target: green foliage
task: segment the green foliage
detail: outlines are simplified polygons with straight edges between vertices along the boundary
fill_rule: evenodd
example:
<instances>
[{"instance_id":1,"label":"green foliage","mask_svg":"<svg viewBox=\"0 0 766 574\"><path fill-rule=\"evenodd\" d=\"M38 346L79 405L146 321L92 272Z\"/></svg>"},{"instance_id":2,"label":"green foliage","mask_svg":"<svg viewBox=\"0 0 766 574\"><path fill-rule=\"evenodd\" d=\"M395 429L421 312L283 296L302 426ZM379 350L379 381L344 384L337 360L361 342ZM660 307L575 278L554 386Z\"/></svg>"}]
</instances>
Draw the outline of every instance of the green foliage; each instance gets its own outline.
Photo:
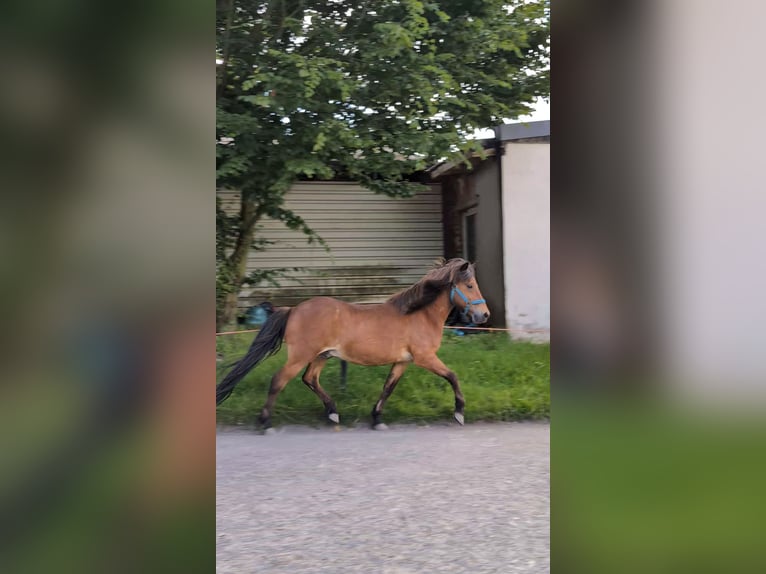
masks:
<instances>
[{"instance_id":1,"label":"green foliage","mask_svg":"<svg viewBox=\"0 0 766 574\"><path fill-rule=\"evenodd\" d=\"M547 67L548 39L547 2L472 0L425 2L414 0L368 2L359 0L274 0L267 2L234 0L219 9L218 27L219 87L218 110L218 185L244 190L246 196L256 195L258 203L279 203L279 197L298 176L329 178L337 171L351 177L367 176L398 182L401 194L410 192L403 177L428 161L465 148L467 134L530 111L530 103L549 92Z\"/></svg>"},{"instance_id":2,"label":"green foliage","mask_svg":"<svg viewBox=\"0 0 766 574\"><path fill-rule=\"evenodd\" d=\"M235 218L228 216L221 206L220 198L216 197L216 308L221 309L228 294L235 292L238 287L235 274L228 261L227 254L232 249L236 239L236 222Z\"/></svg>"},{"instance_id":3,"label":"green foliage","mask_svg":"<svg viewBox=\"0 0 766 574\"><path fill-rule=\"evenodd\" d=\"M529 112L537 97L549 94L548 61L548 0L446 0L427 2L416 0L219 0L217 22L217 187L241 190L243 202L252 206L252 216L239 219L238 233L245 237L260 218L268 215L304 232L311 241L320 240L297 215L283 208L284 194L300 178L327 179L338 177L357 181L375 192L407 197L422 188L407 177L441 158L463 159L473 146L466 138L477 128L488 127Z\"/></svg>"},{"instance_id":4,"label":"green foliage","mask_svg":"<svg viewBox=\"0 0 766 574\"><path fill-rule=\"evenodd\" d=\"M491 420L547 419L550 413L550 346L510 341L506 334L487 334L459 337L447 333L439 357L458 375L466 401L466 421ZM415 366L410 366L386 405L383 419L388 422L447 422L451 420L454 404L454 395L448 383L439 377ZM331 360L322 372L321 384L336 401L343 425L368 424L371 409L381 392L389 367L368 367L349 365L346 391L341 389L339 361ZM218 421L228 423L253 423L266 397L271 376L285 362L285 349L254 369L239 385L232 396L218 408ZM324 411L320 400L296 378L280 394L274 415L275 423L324 424ZM219 337L218 351L224 355L224 363L228 363L243 355L253 338L252 334Z\"/></svg>"}]
</instances>

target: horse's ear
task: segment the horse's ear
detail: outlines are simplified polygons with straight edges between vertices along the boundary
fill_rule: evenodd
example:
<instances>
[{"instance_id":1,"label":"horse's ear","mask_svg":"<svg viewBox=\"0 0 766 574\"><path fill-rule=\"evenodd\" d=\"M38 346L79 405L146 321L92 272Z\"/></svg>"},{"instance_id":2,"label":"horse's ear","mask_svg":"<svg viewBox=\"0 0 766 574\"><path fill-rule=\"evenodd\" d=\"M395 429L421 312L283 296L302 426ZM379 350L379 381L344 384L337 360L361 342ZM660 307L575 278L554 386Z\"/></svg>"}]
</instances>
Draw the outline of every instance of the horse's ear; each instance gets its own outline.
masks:
<instances>
[{"instance_id":1,"label":"horse's ear","mask_svg":"<svg viewBox=\"0 0 766 574\"><path fill-rule=\"evenodd\" d=\"M471 264L471 263L467 261L460 267L460 271L463 272L467 271L469 268Z\"/></svg>"}]
</instances>

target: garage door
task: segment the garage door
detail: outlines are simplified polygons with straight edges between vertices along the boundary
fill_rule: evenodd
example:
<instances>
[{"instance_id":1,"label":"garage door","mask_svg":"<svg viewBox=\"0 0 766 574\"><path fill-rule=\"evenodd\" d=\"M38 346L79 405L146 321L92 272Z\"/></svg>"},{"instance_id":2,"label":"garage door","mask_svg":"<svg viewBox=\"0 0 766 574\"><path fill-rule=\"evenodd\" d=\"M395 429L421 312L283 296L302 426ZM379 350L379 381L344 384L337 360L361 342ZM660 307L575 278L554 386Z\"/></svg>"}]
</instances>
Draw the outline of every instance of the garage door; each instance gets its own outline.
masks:
<instances>
[{"instance_id":1,"label":"garage door","mask_svg":"<svg viewBox=\"0 0 766 574\"><path fill-rule=\"evenodd\" d=\"M276 286L266 285L245 288L240 295L239 307L248 307L267 300L279 305L294 305L310 297L324 295L354 302L381 302L397 291L417 281L428 269L434 260L443 255L442 213L440 187L434 186L412 198L397 199L375 194L356 184L340 182L303 182L295 185L286 196L286 206L302 217L330 245L329 253L320 246L309 245L302 233L289 230L280 222L268 220L262 222L258 235L275 243L263 251L250 253L248 261L248 270L300 267L300 271L291 273ZM219 190L225 211L237 212L239 208L239 193Z\"/></svg>"}]
</instances>

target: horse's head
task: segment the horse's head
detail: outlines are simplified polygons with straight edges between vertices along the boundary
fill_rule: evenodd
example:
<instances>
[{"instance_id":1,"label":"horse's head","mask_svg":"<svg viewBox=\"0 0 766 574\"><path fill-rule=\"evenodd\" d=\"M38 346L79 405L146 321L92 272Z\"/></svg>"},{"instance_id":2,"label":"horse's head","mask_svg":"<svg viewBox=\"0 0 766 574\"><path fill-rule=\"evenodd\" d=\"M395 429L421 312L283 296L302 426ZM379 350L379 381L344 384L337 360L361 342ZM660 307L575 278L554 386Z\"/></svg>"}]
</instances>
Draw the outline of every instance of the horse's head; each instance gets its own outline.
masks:
<instances>
[{"instance_id":1,"label":"horse's head","mask_svg":"<svg viewBox=\"0 0 766 574\"><path fill-rule=\"evenodd\" d=\"M488 320L490 313L482 294L475 276L473 265L469 262L465 262L460 268L452 284L450 294L450 302L457 307L458 310L465 319L476 324L480 324L484 323Z\"/></svg>"}]
</instances>

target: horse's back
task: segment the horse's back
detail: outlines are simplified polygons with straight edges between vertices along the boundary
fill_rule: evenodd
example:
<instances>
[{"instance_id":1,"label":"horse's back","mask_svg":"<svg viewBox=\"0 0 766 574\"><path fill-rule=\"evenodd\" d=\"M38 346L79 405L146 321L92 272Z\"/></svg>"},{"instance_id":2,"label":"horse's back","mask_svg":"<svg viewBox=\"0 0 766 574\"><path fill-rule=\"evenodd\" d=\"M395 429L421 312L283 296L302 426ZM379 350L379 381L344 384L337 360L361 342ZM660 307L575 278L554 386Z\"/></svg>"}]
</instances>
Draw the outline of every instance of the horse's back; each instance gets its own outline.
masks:
<instances>
[{"instance_id":1,"label":"horse's back","mask_svg":"<svg viewBox=\"0 0 766 574\"><path fill-rule=\"evenodd\" d=\"M323 313L329 311L345 310L353 306L353 304L331 297L325 296L318 296L306 300L295 306L292 313L299 313L303 314L314 313Z\"/></svg>"},{"instance_id":2,"label":"horse's back","mask_svg":"<svg viewBox=\"0 0 766 574\"><path fill-rule=\"evenodd\" d=\"M351 303L327 296L318 296L304 301L300 303L294 308L294 312L300 310L301 313L320 313L327 309L335 311L340 310L363 315L372 315L387 314L391 311L390 306L383 303Z\"/></svg>"},{"instance_id":3,"label":"horse's back","mask_svg":"<svg viewBox=\"0 0 766 574\"><path fill-rule=\"evenodd\" d=\"M396 328L393 324L401 316L388 304L363 304L349 303L335 298L322 296L312 298L302 302L292 310L285 337L288 346L304 351L310 356L331 350L338 350L344 357L353 362L369 363L354 356L346 355L343 350L349 351L360 346L370 346L383 349L391 349L382 362L392 362L402 355L399 348L406 346L401 329Z\"/></svg>"}]
</instances>

